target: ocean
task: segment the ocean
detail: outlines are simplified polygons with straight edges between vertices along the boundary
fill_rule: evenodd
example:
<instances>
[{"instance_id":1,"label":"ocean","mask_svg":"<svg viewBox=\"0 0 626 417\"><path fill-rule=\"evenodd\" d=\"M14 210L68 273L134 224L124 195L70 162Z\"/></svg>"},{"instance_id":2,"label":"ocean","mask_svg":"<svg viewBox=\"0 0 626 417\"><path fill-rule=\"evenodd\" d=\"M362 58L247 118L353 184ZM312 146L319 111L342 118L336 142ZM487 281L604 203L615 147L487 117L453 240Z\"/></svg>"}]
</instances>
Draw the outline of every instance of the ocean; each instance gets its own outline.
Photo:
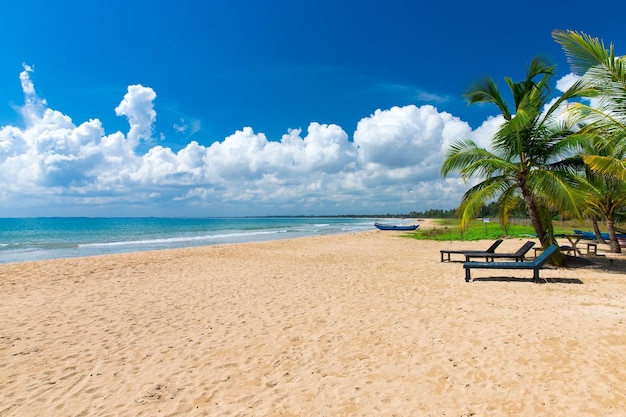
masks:
<instances>
[{"instance_id":1,"label":"ocean","mask_svg":"<svg viewBox=\"0 0 626 417\"><path fill-rule=\"evenodd\" d=\"M373 229L376 219L341 217L269 217L247 218L79 218L0 218L0 264L7 263L144 251L162 249L227 244L355 232Z\"/></svg>"}]
</instances>

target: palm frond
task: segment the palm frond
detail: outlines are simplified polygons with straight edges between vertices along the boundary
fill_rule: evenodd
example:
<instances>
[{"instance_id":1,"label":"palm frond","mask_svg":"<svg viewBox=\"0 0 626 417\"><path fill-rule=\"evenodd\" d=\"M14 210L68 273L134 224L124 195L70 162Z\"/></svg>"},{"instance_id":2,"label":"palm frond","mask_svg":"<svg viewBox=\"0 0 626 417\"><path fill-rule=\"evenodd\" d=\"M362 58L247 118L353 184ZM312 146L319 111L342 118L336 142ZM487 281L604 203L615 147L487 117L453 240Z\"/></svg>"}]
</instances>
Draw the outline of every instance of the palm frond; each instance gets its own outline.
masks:
<instances>
[{"instance_id":1,"label":"palm frond","mask_svg":"<svg viewBox=\"0 0 626 417\"><path fill-rule=\"evenodd\" d=\"M537 129L535 135L532 140L528 141L527 151L528 159L532 165L540 167L556 167L555 162L566 160L573 157L581 151L582 147L581 145L582 137L574 136L571 125L567 121L561 120L556 120L552 123L546 124Z\"/></svg>"},{"instance_id":2,"label":"palm frond","mask_svg":"<svg viewBox=\"0 0 626 417\"><path fill-rule=\"evenodd\" d=\"M509 176L495 176L486 179L486 180L472 187L465 193L461 202L457 210L457 215L460 219L460 226L461 230L465 230L472 219L474 219L486 202L493 199L494 197L512 186Z\"/></svg>"},{"instance_id":3,"label":"palm frond","mask_svg":"<svg viewBox=\"0 0 626 417\"><path fill-rule=\"evenodd\" d=\"M568 62L574 71L582 74L594 67L607 64L613 54L613 45L610 46L610 52L606 49L603 41L585 34L570 30L565 31L556 29L552 33L552 37L561 45L565 52Z\"/></svg>"},{"instance_id":4,"label":"palm frond","mask_svg":"<svg viewBox=\"0 0 626 417\"><path fill-rule=\"evenodd\" d=\"M526 158L525 156L526 148L525 144L528 139L528 133L532 128L537 112L525 106L519 108L516 114L512 119L505 122L495 134L493 140L493 147L505 158L511 160L515 159L522 163Z\"/></svg>"},{"instance_id":5,"label":"palm frond","mask_svg":"<svg viewBox=\"0 0 626 417\"><path fill-rule=\"evenodd\" d=\"M511 115L506 104L501 95L496 83L490 78L485 78L472 84L468 89L465 94L467 100L469 105L477 103L493 103L498 107L505 119L510 119Z\"/></svg>"},{"instance_id":6,"label":"palm frond","mask_svg":"<svg viewBox=\"0 0 626 417\"><path fill-rule=\"evenodd\" d=\"M575 173L567 170L533 170L528 179L534 190L550 207L554 207L562 213L568 213L577 218L582 218L582 213L584 210L584 202L590 186L584 181L584 179Z\"/></svg>"},{"instance_id":7,"label":"palm frond","mask_svg":"<svg viewBox=\"0 0 626 417\"><path fill-rule=\"evenodd\" d=\"M590 169L599 173L611 176L614 176L623 180L626 180L626 160L621 160L616 158L596 155L584 155L583 159Z\"/></svg>"},{"instance_id":8,"label":"palm frond","mask_svg":"<svg viewBox=\"0 0 626 417\"><path fill-rule=\"evenodd\" d=\"M499 160L497 156L485 149L480 147L472 139L466 139L458 141L451 145L445 155L444 161L441 167L440 172L444 178L451 172L459 172L465 180L470 177L475 173L481 171L481 165L489 172L493 172L499 168L489 168L490 165L497 164Z\"/></svg>"},{"instance_id":9,"label":"palm frond","mask_svg":"<svg viewBox=\"0 0 626 417\"><path fill-rule=\"evenodd\" d=\"M500 220L500 222L506 231L506 225L508 225L510 212L518 207L520 203L519 191L518 191L517 187L509 186L501 194L498 200L498 213Z\"/></svg>"},{"instance_id":10,"label":"palm frond","mask_svg":"<svg viewBox=\"0 0 626 417\"><path fill-rule=\"evenodd\" d=\"M539 75L550 76L554 75L554 73L556 66L544 58L538 57L533 57L529 66L527 70L526 76L526 80L531 80Z\"/></svg>"},{"instance_id":11,"label":"palm frond","mask_svg":"<svg viewBox=\"0 0 626 417\"><path fill-rule=\"evenodd\" d=\"M588 76L597 87L605 90L607 96L614 96L616 92L623 97L623 91L626 90L626 63L624 58L616 57L614 51L614 47L612 43L606 48L603 41L585 34L570 30L566 31L558 30L552 32L553 39L561 45L565 52L569 63L574 71L582 75Z\"/></svg>"}]
</instances>

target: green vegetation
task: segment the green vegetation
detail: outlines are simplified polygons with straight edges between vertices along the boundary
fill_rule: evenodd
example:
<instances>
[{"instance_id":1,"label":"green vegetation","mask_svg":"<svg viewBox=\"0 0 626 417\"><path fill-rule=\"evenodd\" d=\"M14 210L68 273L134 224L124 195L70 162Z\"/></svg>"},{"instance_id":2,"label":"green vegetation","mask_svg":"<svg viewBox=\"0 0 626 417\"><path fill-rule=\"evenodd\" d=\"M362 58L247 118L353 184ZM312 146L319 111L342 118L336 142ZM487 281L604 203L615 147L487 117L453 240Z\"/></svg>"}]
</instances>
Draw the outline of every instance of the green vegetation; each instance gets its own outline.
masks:
<instances>
[{"instance_id":1,"label":"green vegetation","mask_svg":"<svg viewBox=\"0 0 626 417\"><path fill-rule=\"evenodd\" d=\"M467 227L462 230L459 220L443 219L437 220L438 228L421 229L402 235L403 237L421 240L451 241L462 240L468 241L483 240L494 240L500 238L523 238L536 236L533 228L527 220L516 220L511 222L508 226L506 232L498 222L483 223L481 219L471 221ZM589 228L588 222L581 222L567 221L556 224L554 229L556 234L560 234L573 233L573 229L584 228Z\"/></svg>"},{"instance_id":2,"label":"green vegetation","mask_svg":"<svg viewBox=\"0 0 626 417\"><path fill-rule=\"evenodd\" d=\"M580 155L586 165L586 178L591 186L591 190L586 201L587 205L586 210L592 219L605 219L612 252L621 252L616 237L616 228L615 223L625 218L626 192L626 105L626 58L616 57L612 43L607 49L601 40L577 32L554 30L553 38L562 46L574 71L582 75L579 81L579 88L595 99L595 104L592 106L583 102L575 103L568 108L568 115L581 126L580 132L574 136L580 144Z\"/></svg>"},{"instance_id":3,"label":"green vegetation","mask_svg":"<svg viewBox=\"0 0 626 417\"><path fill-rule=\"evenodd\" d=\"M452 209L448 210L436 209L431 209L424 212L416 212L414 211L408 214L407 217L414 218L420 218L441 219L454 219L456 216L456 210Z\"/></svg>"}]
</instances>

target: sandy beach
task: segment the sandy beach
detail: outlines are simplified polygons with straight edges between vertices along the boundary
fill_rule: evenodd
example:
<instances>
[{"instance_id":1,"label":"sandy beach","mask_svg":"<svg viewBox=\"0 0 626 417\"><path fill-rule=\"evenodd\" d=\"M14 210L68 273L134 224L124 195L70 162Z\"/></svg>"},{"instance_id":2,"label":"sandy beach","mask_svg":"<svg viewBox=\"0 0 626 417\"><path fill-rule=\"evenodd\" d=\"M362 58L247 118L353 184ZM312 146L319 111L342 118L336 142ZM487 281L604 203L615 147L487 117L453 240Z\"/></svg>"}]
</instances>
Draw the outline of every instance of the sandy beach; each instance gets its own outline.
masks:
<instances>
[{"instance_id":1,"label":"sandy beach","mask_svg":"<svg viewBox=\"0 0 626 417\"><path fill-rule=\"evenodd\" d=\"M601 246L595 263L571 268L549 268L542 272L545 284L532 283L532 271L474 271L475 281L466 284L461 262L439 262L441 248L483 249L492 242L431 242L400 238L398 232L369 231L355 234L15 264L0 265L0 416L576 416L624 416L626 404L626 255L610 255ZM516 250L525 240L512 238L502 244L498 251Z\"/></svg>"}]
</instances>

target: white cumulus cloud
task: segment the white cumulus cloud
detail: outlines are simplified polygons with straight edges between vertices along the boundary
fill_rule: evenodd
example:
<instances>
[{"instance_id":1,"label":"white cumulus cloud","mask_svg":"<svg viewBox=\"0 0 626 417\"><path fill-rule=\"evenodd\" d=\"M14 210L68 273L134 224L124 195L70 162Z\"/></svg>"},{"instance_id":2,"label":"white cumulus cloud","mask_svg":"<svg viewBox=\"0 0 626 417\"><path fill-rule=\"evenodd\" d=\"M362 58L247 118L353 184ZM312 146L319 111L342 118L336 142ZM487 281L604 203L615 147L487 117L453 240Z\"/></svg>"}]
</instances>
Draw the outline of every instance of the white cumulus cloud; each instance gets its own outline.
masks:
<instances>
[{"instance_id":1,"label":"white cumulus cloud","mask_svg":"<svg viewBox=\"0 0 626 417\"><path fill-rule=\"evenodd\" d=\"M472 130L468 124L446 112L439 112L435 107L428 105L418 107L411 105L403 107L394 107L388 110L378 110L371 116L360 121L354 134L354 142L359 148L358 160L370 175L389 176L395 181L399 180L434 179L438 171L445 151L452 142L470 135Z\"/></svg>"},{"instance_id":2,"label":"white cumulus cloud","mask_svg":"<svg viewBox=\"0 0 626 417\"><path fill-rule=\"evenodd\" d=\"M5 126L0 128L0 189L1 216L37 215L224 215L381 213L456 207L466 187L452 177L442 181L439 172L444 153L451 143L461 138L472 137L484 144L501 122L498 118L489 119L474 132L466 122L430 105L397 107L376 111L358 123L352 139L339 125L311 122L306 129L291 129L278 141L271 141L263 134L246 127L219 141L206 145L193 141L177 151L158 145L150 147L157 118L155 107L156 93L149 87L131 85L115 110L118 116L126 118L130 127L127 132L115 132L107 135L99 119L93 119L77 124L68 116L47 106L46 101L38 97L30 76L33 69L26 64L20 78L26 101L20 110L24 118L24 128Z\"/></svg>"},{"instance_id":3,"label":"white cumulus cloud","mask_svg":"<svg viewBox=\"0 0 626 417\"><path fill-rule=\"evenodd\" d=\"M128 91L124 98L115 110L115 113L119 116L126 116L130 124L130 130L127 138L132 144L137 145L141 139L150 140L152 135L152 128L153 124L156 119L156 112L153 107L153 102L156 97L156 93L150 88L144 87L141 85L132 85L128 87Z\"/></svg>"},{"instance_id":4,"label":"white cumulus cloud","mask_svg":"<svg viewBox=\"0 0 626 417\"><path fill-rule=\"evenodd\" d=\"M580 76L577 75L573 73L570 73L566 75L557 80L556 85L557 90L561 91L562 92L566 92L574 83L580 79Z\"/></svg>"}]
</instances>

